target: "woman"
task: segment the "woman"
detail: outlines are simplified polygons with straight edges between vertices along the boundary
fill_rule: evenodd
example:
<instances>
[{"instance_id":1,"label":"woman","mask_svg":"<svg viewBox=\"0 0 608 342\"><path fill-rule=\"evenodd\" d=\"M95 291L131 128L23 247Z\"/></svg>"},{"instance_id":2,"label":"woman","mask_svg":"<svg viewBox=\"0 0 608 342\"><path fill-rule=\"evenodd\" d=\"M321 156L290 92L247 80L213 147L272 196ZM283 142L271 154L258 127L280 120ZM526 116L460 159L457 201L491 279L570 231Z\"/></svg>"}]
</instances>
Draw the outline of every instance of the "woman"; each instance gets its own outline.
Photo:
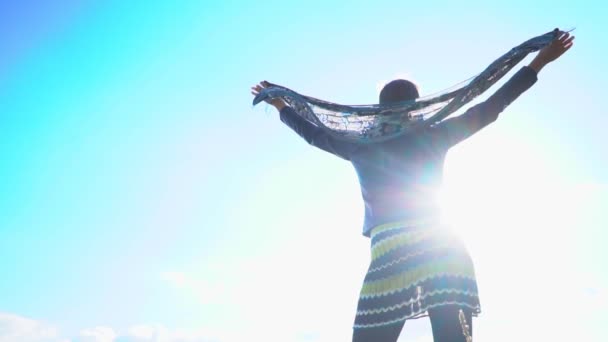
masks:
<instances>
[{"instance_id":1,"label":"woman","mask_svg":"<svg viewBox=\"0 0 608 342\"><path fill-rule=\"evenodd\" d=\"M360 294L353 332L353 342L388 342L397 340L406 320L429 315L435 342L467 341L472 335L472 316L481 312L473 264L463 244L439 223L439 210L434 196L441 184L444 159L449 149L494 121L507 106L536 82L537 75L544 66L558 58L573 45L574 36L561 31L553 42L541 50L529 65L521 69L491 97L457 117L448 119L422 130L386 141L372 144L359 144L338 140L296 114L286 103L279 99L268 100L280 113L281 120L310 144L351 162L357 173L365 206L364 235L371 238L372 259ZM380 93L380 103L385 104L411 100L419 97L417 86L406 80L396 80L387 84ZM255 96L269 84L265 81L251 88Z\"/></svg>"}]
</instances>

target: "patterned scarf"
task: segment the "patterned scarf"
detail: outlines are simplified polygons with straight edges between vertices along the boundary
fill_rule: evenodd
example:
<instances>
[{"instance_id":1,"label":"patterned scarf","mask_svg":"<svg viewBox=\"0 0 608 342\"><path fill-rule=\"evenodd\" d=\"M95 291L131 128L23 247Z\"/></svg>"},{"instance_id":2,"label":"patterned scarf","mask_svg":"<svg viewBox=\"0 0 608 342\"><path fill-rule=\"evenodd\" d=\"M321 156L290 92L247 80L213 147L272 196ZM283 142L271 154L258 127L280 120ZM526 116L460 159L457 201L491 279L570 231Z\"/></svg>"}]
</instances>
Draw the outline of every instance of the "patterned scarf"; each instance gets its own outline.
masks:
<instances>
[{"instance_id":1,"label":"patterned scarf","mask_svg":"<svg viewBox=\"0 0 608 342\"><path fill-rule=\"evenodd\" d=\"M557 38L559 32L555 30L533 38L515 47L492 63L476 77L436 94L398 103L362 105L340 105L300 94L283 86L272 84L260 92L253 100L253 106L264 100L275 98L283 99L299 115L316 126L320 127L338 139L359 143L371 143L383 141L438 123L481 94L494 84L530 53L540 50Z\"/></svg>"}]
</instances>

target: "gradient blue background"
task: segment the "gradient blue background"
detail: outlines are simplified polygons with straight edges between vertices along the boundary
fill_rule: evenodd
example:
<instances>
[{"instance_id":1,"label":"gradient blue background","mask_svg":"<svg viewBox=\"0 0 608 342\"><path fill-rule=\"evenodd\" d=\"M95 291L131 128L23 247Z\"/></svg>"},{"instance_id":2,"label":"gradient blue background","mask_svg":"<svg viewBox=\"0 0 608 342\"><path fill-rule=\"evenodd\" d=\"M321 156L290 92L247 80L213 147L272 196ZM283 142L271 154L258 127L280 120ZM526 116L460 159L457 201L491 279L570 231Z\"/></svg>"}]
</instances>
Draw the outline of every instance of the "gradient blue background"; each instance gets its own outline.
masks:
<instances>
[{"instance_id":1,"label":"gradient blue background","mask_svg":"<svg viewBox=\"0 0 608 342\"><path fill-rule=\"evenodd\" d=\"M573 324L555 336L587 336L580 340L599 341L606 337L600 325L607 301L606 253L603 249L608 221L603 215L608 201L607 118L603 104L607 76L606 5L599 1L420 2L388 1L263 1L26 1L0 1L0 313L0 340L11 340L11 329L25 329L19 340L191 340L202 341L263 340L323 341L348 339L356 297L367 261L368 241L360 236L362 206L354 173L348 164L311 148L280 123L272 107L252 108L249 87L263 78L319 98L350 104L375 103L380 83L403 75L420 83L423 95L436 92L475 75L503 52L531 37L555 28L576 28L576 45L568 54L541 72L538 83L502 115L498 122L451 152L446 168L446 182L459 203L457 225L478 228L462 229L478 265L485 315L476 321L475 331L481 340L506 341L522 323L502 319L501 309L525 317L552 312L551 319L538 321L538 331L560 324ZM514 301L536 299L523 284L529 282L556 289L518 313ZM409 337L430 342L427 323L407 323ZM526 274L507 302L500 302L510 274ZM480 202L494 208L490 217L473 217ZM509 246L501 242L500 235L510 235ZM52 332L36 335L41 325ZM563 277L574 283L564 288ZM27 330L15 322L29 322ZM570 311L584 308L588 315ZM551 271L538 270L548 263Z\"/></svg>"}]
</instances>

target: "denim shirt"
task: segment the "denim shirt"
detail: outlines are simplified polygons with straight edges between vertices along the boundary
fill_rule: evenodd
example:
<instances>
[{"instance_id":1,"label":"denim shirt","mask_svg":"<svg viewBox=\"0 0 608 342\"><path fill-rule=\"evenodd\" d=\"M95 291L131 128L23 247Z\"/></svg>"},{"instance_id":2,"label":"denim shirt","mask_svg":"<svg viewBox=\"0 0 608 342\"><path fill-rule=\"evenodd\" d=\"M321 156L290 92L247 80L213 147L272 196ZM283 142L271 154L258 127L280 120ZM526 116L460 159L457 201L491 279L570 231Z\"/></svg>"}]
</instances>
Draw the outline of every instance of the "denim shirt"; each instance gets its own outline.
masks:
<instances>
[{"instance_id":1,"label":"denim shirt","mask_svg":"<svg viewBox=\"0 0 608 342\"><path fill-rule=\"evenodd\" d=\"M523 67L494 94L485 101L472 107L460 116L449 118L435 125L414 133L404 135L384 142L369 144L359 144L336 139L324 130L301 117L290 107L283 108L279 114L282 121L310 144L351 162L357 173L365 208L363 235L369 236L372 228L381 224L403 220L436 218L440 214L436 195L441 186L445 156L449 148L464 140L497 119L498 115L514 100L533 85L537 79L536 71L528 67Z\"/></svg>"}]
</instances>

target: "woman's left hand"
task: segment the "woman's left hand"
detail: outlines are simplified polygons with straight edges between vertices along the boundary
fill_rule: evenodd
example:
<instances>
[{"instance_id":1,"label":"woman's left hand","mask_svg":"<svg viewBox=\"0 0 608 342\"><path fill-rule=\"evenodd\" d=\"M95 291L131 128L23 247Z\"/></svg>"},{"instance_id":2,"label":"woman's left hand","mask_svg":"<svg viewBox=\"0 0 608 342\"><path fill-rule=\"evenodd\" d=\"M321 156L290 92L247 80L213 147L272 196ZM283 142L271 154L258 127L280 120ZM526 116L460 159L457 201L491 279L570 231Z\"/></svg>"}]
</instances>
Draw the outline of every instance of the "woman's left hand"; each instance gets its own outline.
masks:
<instances>
[{"instance_id":1,"label":"woman's left hand","mask_svg":"<svg viewBox=\"0 0 608 342\"><path fill-rule=\"evenodd\" d=\"M268 99L264 101L272 105L280 112L283 108L287 106L287 105L283 100L276 98L272 99ZM255 96L257 96L263 89L268 87L270 86L269 82L265 81L263 81L258 84L252 87L251 88L251 94Z\"/></svg>"}]
</instances>

